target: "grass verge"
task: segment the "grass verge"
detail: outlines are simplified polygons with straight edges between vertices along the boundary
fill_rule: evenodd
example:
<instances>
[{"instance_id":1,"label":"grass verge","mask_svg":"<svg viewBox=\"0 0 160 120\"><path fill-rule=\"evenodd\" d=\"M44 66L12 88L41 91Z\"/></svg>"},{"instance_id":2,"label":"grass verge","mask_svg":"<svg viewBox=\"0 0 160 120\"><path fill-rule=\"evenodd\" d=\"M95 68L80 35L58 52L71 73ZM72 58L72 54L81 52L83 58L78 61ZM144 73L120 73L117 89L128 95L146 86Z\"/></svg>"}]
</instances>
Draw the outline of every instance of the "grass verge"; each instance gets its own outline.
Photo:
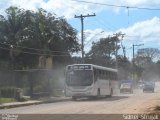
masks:
<instances>
[{"instance_id":1,"label":"grass verge","mask_svg":"<svg viewBox=\"0 0 160 120\"><path fill-rule=\"evenodd\" d=\"M16 100L12 98L0 98L0 104L7 103L16 102Z\"/></svg>"}]
</instances>

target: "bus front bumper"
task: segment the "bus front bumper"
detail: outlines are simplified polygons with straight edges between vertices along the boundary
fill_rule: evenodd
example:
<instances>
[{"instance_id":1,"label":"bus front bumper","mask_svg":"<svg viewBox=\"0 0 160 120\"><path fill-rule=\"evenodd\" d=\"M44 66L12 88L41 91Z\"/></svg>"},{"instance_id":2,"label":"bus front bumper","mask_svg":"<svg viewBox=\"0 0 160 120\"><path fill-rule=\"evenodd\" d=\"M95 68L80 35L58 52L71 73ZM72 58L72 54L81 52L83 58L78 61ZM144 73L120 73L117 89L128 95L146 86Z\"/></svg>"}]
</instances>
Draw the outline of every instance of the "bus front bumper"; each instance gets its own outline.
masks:
<instances>
[{"instance_id":1,"label":"bus front bumper","mask_svg":"<svg viewBox=\"0 0 160 120\"><path fill-rule=\"evenodd\" d=\"M69 97L75 96L76 97L81 97L94 96L94 94L93 89L89 89L89 90L84 91L86 90L83 91L81 90L76 91L72 90L67 90L66 92L66 96Z\"/></svg>"}]
</instances>

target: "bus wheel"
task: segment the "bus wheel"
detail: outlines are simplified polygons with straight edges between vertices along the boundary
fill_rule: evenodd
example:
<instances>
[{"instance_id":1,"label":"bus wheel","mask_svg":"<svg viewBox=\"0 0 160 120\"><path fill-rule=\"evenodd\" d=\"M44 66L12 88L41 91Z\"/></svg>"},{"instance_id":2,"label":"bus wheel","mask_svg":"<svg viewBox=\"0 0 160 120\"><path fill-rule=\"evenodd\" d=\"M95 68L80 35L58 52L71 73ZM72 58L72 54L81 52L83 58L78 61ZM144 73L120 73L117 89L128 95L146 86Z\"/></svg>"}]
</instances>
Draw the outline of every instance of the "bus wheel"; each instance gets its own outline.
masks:
<instances>
[{"instance_id":1,"label":"bus wheel","mask_svg":"<svg viewBox=\"0 0 160 120\"><path fill-rule=\"evenodd\" d=\"M100 88L98 88L97 93L97 97L100 97Z\"/></svg>"},{"instance_id":2,"label":"bus wheel","mask_svg":"<svg viewBox=\"0 0 160 120\"><path fill-rule=\"evenodd\" d=\"M73 96L72 95L72 100L75 101L77 100L77 98Z\"/></svg>"},{"instance_id":3,"label":"bus wheel","mask_svg":"<svg viewBox=\"0 0 160 120\"><path fill-rule=\"evenodd\" d=\"M113 93L113 89L111 88L110 92L110 96L109 94L108 97L112 97Z\"/></svg>"}]
</instances>

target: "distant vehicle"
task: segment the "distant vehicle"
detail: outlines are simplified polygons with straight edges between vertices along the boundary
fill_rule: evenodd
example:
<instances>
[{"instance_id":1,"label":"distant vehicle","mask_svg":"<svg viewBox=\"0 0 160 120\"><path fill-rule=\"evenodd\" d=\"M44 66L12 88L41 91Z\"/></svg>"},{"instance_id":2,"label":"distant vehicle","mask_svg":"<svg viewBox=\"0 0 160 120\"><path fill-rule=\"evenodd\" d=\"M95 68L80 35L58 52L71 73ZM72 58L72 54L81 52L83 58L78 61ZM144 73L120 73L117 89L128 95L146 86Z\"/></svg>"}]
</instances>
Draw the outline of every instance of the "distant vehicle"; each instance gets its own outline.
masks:
<instances>
[{"instance_id":1,"label":"distant vehicle","mask_svg":"<svg viewBox=\"0 0 160 120\"><path fill-rule=\"evenodd\" d=\"M143 86L143 84L139 84L138 87L138 88L143 89L144 84Z\"/></svg>"},{"instance_id":2,"label":"distant vehicle","mask_svg":"<svg viewBox=\"0 0 160 120\"><path fill-rule=\"evenodd\" d=\"M142 80L138 82L138 87L139 89L143 89L143 86L144 84Z\"/></svg>"},{"instance_id":3,"label":"distant vehicle","mask_svg":"<svg viewBox=\"0 0 160 120\"><path fill-rule=\"evenodd\" d=\"M123 80L125 81L121 81L120 88L120 93L127 93L125 92L129 93L133 93L133 85L132 81L128 80Z\"/></svg>"},{"instance_id":4,"label":"distant vehicle","mask_svg":"<svg viewBox=\"0 0 160 120\"><path fill-rule=\"evenodd\" d=\"M85 97L104 96L112 96L113 92L113 91L115 88L115 83L117 82L117 89L118 91L118 87L117 74L117 70L115 69L109 68L91 64L71 64L73 65L68 65L66 68L66 77L65 92L66 96L71 97L72 97L73 100L75 100L78 98Z\"/></svg>"},{"instance_id":5,"label":"distant vehicle","mask_svg":"<svg viewBox=\"0 0 160 120\"><path fill-rule=\"evenodd\" d=\"M149 91L154 92L155 84L155 83L151 81L148 81L144 82L143 88L143 92L145 92Z\"/></svg>"}]
</instances>

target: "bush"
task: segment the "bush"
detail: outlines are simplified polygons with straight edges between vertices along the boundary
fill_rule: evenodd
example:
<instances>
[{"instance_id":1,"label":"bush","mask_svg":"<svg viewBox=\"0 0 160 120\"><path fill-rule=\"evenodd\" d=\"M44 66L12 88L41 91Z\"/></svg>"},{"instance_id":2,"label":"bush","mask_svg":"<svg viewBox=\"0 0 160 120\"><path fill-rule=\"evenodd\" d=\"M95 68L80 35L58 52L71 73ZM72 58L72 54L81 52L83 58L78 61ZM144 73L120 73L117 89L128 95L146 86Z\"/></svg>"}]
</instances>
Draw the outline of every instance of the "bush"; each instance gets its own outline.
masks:
<instances>
[{"instance_id":1,"label":"bush","mask_svg":"<svg viewBox=\"0 0 160 120\"><path fill-rule=\"evenodd\" d=\"M21 102L26 101L30 99L28 96L23 96L22 89L21 88L11 87L1 87L0 90L0 98L14 98L16 100Z\"/></svg>"},{"instance_id":2,"label":"bush","mask_svg":"<svg viewBox=\"0 0 160 120\"><path fill-rule=\"evenodd\" d=\"M4 103L8 103L15 102L15 99L11 98L0 98L0 104Z\"/></svg>"},{"instance_id":3,"label":"bush","mask_svg":"<svg viewBox=\"0 0 160 120\"><path fill-rule=\"evenodd\" d=\"M160 106L156 106L155 109L156 110L160 111Z\"/></svg>"},{"instance_id":4,"label":"bush","mask_svg":"<svg viewBox=\"0 0 160 120\"><path fill-rule=\"evenodd\" d=\"M0 90L0 96L6 98L13 98L15 95L16 87L1 87Z\"/></svg>"}]
</instances>

